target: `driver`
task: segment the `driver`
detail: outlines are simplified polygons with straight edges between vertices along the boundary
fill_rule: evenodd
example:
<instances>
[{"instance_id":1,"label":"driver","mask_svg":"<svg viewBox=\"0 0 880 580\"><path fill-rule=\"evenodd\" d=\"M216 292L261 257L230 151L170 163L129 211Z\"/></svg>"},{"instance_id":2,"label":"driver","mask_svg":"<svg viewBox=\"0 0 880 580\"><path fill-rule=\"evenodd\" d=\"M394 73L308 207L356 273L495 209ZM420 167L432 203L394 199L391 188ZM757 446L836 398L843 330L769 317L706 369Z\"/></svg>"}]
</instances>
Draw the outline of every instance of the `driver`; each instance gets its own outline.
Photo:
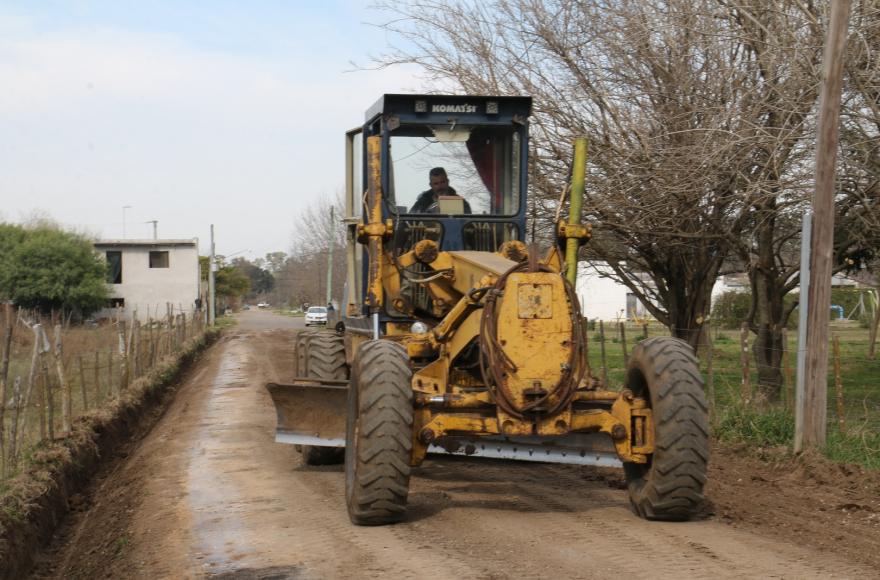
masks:
<instances>
[{"instance_id":1,"label":"driver","mask_svg":"<svg viewBox=\"0 0 880 580\"><path fill-rule=\"evenodd\" d=\"M439 213L439 209L438 196L445 195L457 195L455 190L449 186L449 181L444 167L435 167L429 171L429 182L430 188L419 195L415 203L411 208L409 213ZM463 199L464 211L465 214L471 214L471 209L469 203Z\"/></svg>"}]
</instances>

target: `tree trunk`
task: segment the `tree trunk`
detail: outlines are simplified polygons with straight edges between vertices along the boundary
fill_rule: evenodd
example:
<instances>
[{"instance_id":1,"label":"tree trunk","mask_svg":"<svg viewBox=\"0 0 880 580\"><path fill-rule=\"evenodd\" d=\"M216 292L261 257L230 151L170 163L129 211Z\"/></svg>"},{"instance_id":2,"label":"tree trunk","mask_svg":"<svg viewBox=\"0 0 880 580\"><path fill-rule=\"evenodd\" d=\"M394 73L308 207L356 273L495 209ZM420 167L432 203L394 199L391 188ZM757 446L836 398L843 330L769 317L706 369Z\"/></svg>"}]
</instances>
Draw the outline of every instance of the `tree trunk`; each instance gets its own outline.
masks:
<instances>
[{"instance_id":1,"label":"tree trunk","mask_svg":"<svg viewBox=\"0 0 880 580\"><path fill-rule=\"evenodd\" d=\"M754 354L758 376L758 391L761 397L769 401L778 401L781 396L784 379L782 371L783 346L782 332L776 327L761 326L758 332L752 349Z\"/></svg>"},{"instance_id":2,"label":"tree trunk","mask_svg":"<svg viewBox=\"0 0 880 580\"><path fill-rule=\"evenodd\" d=\"M770 200L760 209L759 214L763 224L757 231L758 242L755 255L749 273L752 292L752 304L748 322L751 330L756 334L753 349L758 375L757 392L760 398L772 402L780 400L784 379L782 371L783 340L782 331L788 321L784 303L786 279L777 265L774 246L776 204L774 200Z\"/></svg>"}]
</instances>

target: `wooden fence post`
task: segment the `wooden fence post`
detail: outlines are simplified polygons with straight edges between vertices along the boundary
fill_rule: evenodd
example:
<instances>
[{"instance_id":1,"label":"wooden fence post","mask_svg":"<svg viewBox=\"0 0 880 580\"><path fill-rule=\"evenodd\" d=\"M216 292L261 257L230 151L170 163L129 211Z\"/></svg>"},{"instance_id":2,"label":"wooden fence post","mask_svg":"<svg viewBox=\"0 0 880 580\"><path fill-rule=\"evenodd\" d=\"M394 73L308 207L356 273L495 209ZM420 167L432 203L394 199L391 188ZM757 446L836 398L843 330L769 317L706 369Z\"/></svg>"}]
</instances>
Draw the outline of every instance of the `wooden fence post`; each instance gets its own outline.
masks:
<instances>
[{"instance_id":1,"label":"wooden fence post","mask_svg":"<svg viewBox=\"0 0 880 580\"><path fill-rule=\"evenodd\" d=\"M131 337L129 346L130 350L130 366L131 368L130 377L132 381L136 380L140 375L139 348L139 342L140 324L137 318L135 317L132 322Z\"/></svg>"},{"instance_id":2,"label":"wooden fence post","mask_svg":"<svg viewBox=\"0 0 880 580\"><path fill-rule=\"evenodd\" d=\"M643 339L646 340L649 338L649 326L647 322L646 321L643 325Z\"/></svg>"},{"instance_id":3,"label":"wooden fence post","mask_svg":"<svg viewBox=\"0 0 880 580\"><path fill-rule=\"evenodd\" d=\"M126 329L126 322L120 319L118 329L118 335L119 343L118 345L120 357L120 372L119 389L125 389L128 385L128 375L129 371L128 366L128 362L127 343L128 337Z\"/></svg>"},{"instance_id":4,"label":"wooden fence post","mask_svg":"<svg viewBox=\"0 0 880 580\"><path fill-rule=\"evenodd\" d=\"M87 387L85 379L84 364L82 355L78 355L78 366L82 400L83 404L83 409L87 411L89 406L88 404Z\"/></svg>"},{"instance_id":5,"label":"wooden fence post","mask_svg":"<svg viewBox=\"0 0 880 580\"><path fill-rule=\"evenodd\" d=\"M103 400L103 396L101 395L100 374L100 365L99 352L97 349L94 354L94 370L95 394L95 398L96 402Z\"/></svg>"},{"instance_id":6,"label":"wooden fence post","mask_svg":"<svg viewBox=\"0 0 880 580\"><path fill-rule=\"evenodd\" d=\"M54 396L51 378L48 368L48 364L43 353L40 357L41 364L39 372L42 378L42 390L40 391L43 397L43 401L45 406L45 414L47 418L47 424L48 428L46 432L41 434L41 438L44 439L48 436L48 440L54 440ZM43 413L41 413L41 420L43 417Z\"/></svg>"},{"instance_id":7,"label":"wooden fence post","mask_svg":"<svg viewBox=\"0 0 880 580\"><path fill-rule=\"evenodd\" d=\"M749 330L748 323L743 322L741 328L741 335L740 339L741 355L742 380L741 387L741 398L744 403L749 403L751 399L751 388L749 362L749 355L748 334Z\"/></svg>"},{"instance_id":8,"label":"wooden fence post","mask_svg":"<svg viewBox=\"0 0 880 580\"><path fill-rule=\"evenodd\" d=\"M625 368L628 363L628 353L626 336L625 323L621 321L619 324L619 328L622 346L624 366Z\"/></svg>"},{"instance_id":9,"label":"wooden fence post","mask_svg":"<svg viewBox=\"0 0 880 580\"><path fill-rule=\"evenodd\" d=\"M4 329L2 349L2 363L0 363L0 478L4 478L7 470L6 463L5 418L5 412L7 397L7 386L9 365L11 356L12 335L15 323L11 304L6 304L4 310Z\"/></svg>"},{"instance_id":10,"label":"wooden fence post","mask_svg":"<svg viewBox=\"0 0 880 580\"><path fill-rule=\"evenodd\" d=\"M603 388L608 388L608 377L606 353L605 340L604 323L601 319L599 322L600 346L602 372Z\"/></svg>"},{"instance_id":11,"label":"wooden fence post","mask_svg":"<svg viewBox=\"0 0 880 580\"><path fill-rule=\"evenodd\" d=\"M783 353L782 356L784 379L784 385L785 403L787 407L792 407L794 402L793 391L793 369L791 365L790 354L790 350L788 344L788 336L787 329L783 327L782 332Z\"/></svg>"},{"instance_id":12,"label":"wooden fence post","mask_svg":"<svg viewBox=\"0 0 880 580\"><path fill-rule=\"evenodd\" d=\"M55 324L54 329L54 355L56 370L58 376L61 393L62 421L62 430L64 434L69 434L72 429L72 397L70 385L65 376L63 357L62 328L62 324Z\"/></svg>"},{"instance_id":13,"label":"wooden fence post","mask_svg":"<svg viewBox=\"0 0 880 580\"><path fill-rule=\"evenodd\" d=\"M714 347L711 330L711 322L707 322L705 326L707 377L707 394L709 401L710 417L715 417L715 398L714 375L713 361L714 355Z\"/></svg>"},{"instance_id":14,"label":"wooden fence post","mask_svg":"<svg viewBox=\"0 0 880 580\"><path fill-rule=\"evenodd\" d=\"M16 407L29 407L34 390L37 376L38 360L41 347L40 340L40 333L41 327L38 322L31 326L34 337L34 344L32 352L31 364L29 369L27 385L25 390L23 403L21 403ZM21 421L19 424L21 431L18 435L19 448L21 446L26 432L26 428L28 421L28 414L25 412L21 417ZM42 421L43 409L40 407L39 415ZM38 394L39 399L39 389L37 389Z\"/></svg>"},{"instance_id":15,"label":"wooden fence post","mask_svg":"<svg viewBox=\"0 0 880 580\"><path fill-rule=\"evenodd\" d=\"M581 318L581 323L584 339L584 350L583 354L585 367L585 377L587 377L588 384L590 384L591 378L591 370L589 358L589 324L587 318ZM193 329L193 336L195 336L195 329Z\"/></svg>"},{"instance_id":16,"label":"wooden fence post","mask_svg":"<svg viewBox=\"0 0 880 580\"><path fill-rule=\"evenodd\" d=\"M21 377L17 375L14 382L13 388L14 410L13 421L10 438L10 448L9 452L10 464L14 465L17 457L17 449L19 421L21 416L22 400L23 396L21 386Z\"/></svg>"},{"instance_id":17,"label":"wooden fence post","mask_svg":"<svg viewBox=\"0 0 880 580\"><path fill-rule=\"evenodd\" d=\"M846 423L844 399L841 372L840 350L839 337L836 333L833 337L833 363L835 384L836 396L836 409L838 417L838 424L840 433L843 434L846 432Z\"/></svg>"},{"instance_id":18,"label":"wooden fence post","mask_svg":"<svg viewBox=\"0 0 880 580\"><path fill-rule=\"evenodd\" d=\"M108 394L114 394L118 393L118 386L114 380L113 365L113 355L114 349L111 348L108 352Z\"/></svg>"},{"instance_id":19,"label":"wooden fence post","mask_svg":"<svg viewBox=\"0 0 880 580\"><path fill-rule=\"evenodd\" d=\"M151 370L154 365L155 367L156 357L156 344L154 338L154 327L153 318L148 319L149 338L148 338L150 347L149 348L149 366Z\"/></svg>"},{"instance_id":20,"label":"wooden fence post","mask_svg":"<svg viewBox=\"0 0 880 580\"><path fill-rule=\"evenodd\" d=\"M867 358L874 361L876 354L876 346L878 334L880 330L880 301L879 299L875 305L875 310L873 319L870 324L869 335L869 342ZM880 289L878 289L877 294L880 299Z\"/></svg>"}]
</instances>

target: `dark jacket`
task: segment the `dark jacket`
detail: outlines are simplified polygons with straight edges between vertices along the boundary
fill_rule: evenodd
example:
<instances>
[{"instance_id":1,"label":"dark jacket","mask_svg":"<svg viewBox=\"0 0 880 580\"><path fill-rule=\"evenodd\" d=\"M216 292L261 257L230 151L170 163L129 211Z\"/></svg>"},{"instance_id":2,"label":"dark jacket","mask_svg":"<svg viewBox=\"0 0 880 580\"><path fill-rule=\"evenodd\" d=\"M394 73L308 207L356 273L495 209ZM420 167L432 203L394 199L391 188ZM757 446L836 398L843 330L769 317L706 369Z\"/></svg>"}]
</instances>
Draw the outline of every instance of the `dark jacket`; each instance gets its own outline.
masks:
<instances>
[{"instance_id":1,"label":"dark jacket","mask_svg":"<svg viewBox=\"0 0 880 580\"><path fill-rule=\"evenodd\" d=\"M439 213L439 208L436 197L432 189L428 189L419 195L415 203L408 213ZM467 200L464 200L464 214L471 214L471 209ZM457 195L456 191L450 187L447 191L446 195Z\"/></svg>"}]
</instances>

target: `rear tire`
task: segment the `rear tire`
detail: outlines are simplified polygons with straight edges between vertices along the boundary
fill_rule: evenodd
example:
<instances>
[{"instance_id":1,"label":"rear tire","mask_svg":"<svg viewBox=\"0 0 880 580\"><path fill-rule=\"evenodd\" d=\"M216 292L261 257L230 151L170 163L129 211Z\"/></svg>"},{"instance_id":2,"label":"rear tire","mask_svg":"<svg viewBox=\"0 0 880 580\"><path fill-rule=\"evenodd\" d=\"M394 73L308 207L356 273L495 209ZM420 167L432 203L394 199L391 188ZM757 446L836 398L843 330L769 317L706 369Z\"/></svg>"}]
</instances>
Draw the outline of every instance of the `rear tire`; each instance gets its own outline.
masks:
<instances>
[{"instance_id":1,"label":"rear tire","mask_svg":"<svg viewBox=\"0 0 880 580\"><path fill-rule=\"evenodd\" d=\"M693 351L687 343L676 338L658 337L640 342L632 352L627 369L626 385L635 395L648 399L653 415L655 449L647 464L624 463L624 468L633 509L639 516L651 520L680 521L692 518L700 509L704 501L703 493L709 457L708 407L703 390L703 383Z\"/></svg>"},{"instance_id":2,"label":"rear tire","mask_svg":"<svg viewBox=\"0 0 880 580\"><path fill-rule=\"evenodd\" d=\"M399 344L385 340L376 340L363 343L358 350L353 364L352 381L349 389L345 461L346 499L350 520L357 525L382 525L400 521L405 514L411 468L413 412L411 381L412 373L405 348Z\"/></svg>"},{"instance_id":3,"label":"rear tire","mask_svg":"<svg viewBox=\"0 0 880 580\"><path fill-rule=\"evenodd\" d=\"M312 331L308 333L300 333L300 337L297 342L297 354L298 368L297 376L323 379L348 380L349 370L346 362L343 338L335 334L318 331ZM344 448L302 445L300 449L305 464L310 466L339 464L344 461Z\"/></svg>"}]
</instances>

